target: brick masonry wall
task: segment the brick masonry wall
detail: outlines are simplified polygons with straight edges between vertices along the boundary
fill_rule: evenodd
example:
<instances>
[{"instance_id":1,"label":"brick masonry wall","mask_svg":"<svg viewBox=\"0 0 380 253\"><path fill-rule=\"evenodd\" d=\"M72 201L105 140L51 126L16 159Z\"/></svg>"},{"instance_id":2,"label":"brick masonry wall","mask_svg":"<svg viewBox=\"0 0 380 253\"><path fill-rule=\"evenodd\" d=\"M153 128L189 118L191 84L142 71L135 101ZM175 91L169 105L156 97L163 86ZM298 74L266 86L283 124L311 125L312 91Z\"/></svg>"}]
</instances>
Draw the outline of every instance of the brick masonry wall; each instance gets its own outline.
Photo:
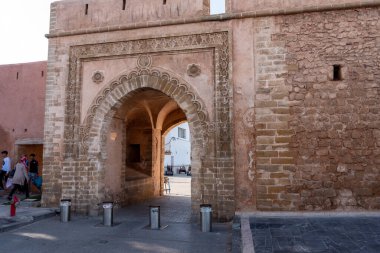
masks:
<instances>
[{"instance_id":1,"label":"brick masonry wall","mask_svg":"<svg viewBox=\"0 0 380 253\"><path fill-rule=\"evenodd\" d=\"M43 159L44 165L43 178L44 180L42 200L42 206L48 206L57 205L62 196L62 182L61 184L62 176L61 172L62 168L62 144L60 141L63 135L64 117L64 99L63 85L57 85L64 78L62 74L66 66L62 64L65 58L65 51L59 48L58 43L56 39L51 39L49 43L48 59L46 81L45 106L44 139L44 150ZM51 20L55 18L55 16L51 16ZM67 164L67 168L72 165ZM51 15L56 14L52 11Z\"/></svg>"},{"instance_id":2,"label":"brick masonry wall","mask_svg":"<svg viewBox=\"0 0 380 253\"><path fill-rule=\"evenodd\" d=\"M286 82L286 75L287 71L285 42L273 36L279 32L276 18L273 17L269 18L254 19L255 34L254 38L256 77L255 118L256 144L255 152L256 154L256 166L257 178L256 182L257 192L257 210L295 210L298 204L300 194L286 191L287 187L294 184L294 158L289 145L290 137L293 132L289 128L290 113L288 96L291 88Z\"/></svg>"},{"instance_id":3,"label":"brick masonry wall","mask_svg":"<svg viewBox=\"0 0 380 253\"><path fill-rule=\"evenodd\" d=\"M380 209L380 184L379 180L380 154L380 96L379 92L380 82L380 33L379 8L343 11L287 16L281 26L281 32L284 36L288 53L286 61L290 68L286 82L293 87L288 99L294 102L290 109L290 127L295 133L291 140L291 147L297 150L296 162L297 166L296 176L298 185L287 190L301 193L300 210L360 209ZM333 65L341 65L342 81L333 81Z\"/></svg>"},{"instance_id":4,"label":"brick masonry wall","mask_svg":"<svg viewBox=\"0 0 380 253\"><path fill-rule=\"evenodd\" d=\"M231 76L231 68L241 63L242 58L254 59L255 83L241 71L241 85L254 86L255 91L245 95L254 97L254 107L245 108L241 105L241 110L250 109L243 119L254 126L253 143L249 140L249 148L254 147L253 154L250 149L242 150L241 146L230 146L234 139L229 135L235 127L230 120L232 116L237 120L242 119L232 114L232 107L237 105L229 102L232 86L226 85L217 90L218 99L214 101L218 118L204 130L213 134L209 146L203 145L204 139L200 137L192 142L197 146L193 149L193 210L198 210L201 200L211 203L220 220L233 213L233 209L244 203L260 210L328 210L339 209L378 208L379 200L378 170L379 164L379 57L379 9L366 9L333 11L260 18L252 14L245 16L244 21L252 21L254 31L252 44L254 52L238 55L239 41L233 41L235 49L230 52L230 38L224 39L216 55L223 55L224 62L216 64L219 69L216 73L222 86L227 81L236 82L236 76ZM75 208L86 211L87 206L95 206L100 191L98 186L101 176L97 169L98 163L83 157L74 161L70 156L79 147L75 142L69 153L65 148L65 99L80 95L65 92L71 83L69 77L69 54L71 46L83 45L83 50L93 44L103 45L110 41L143 41L142 46L150 45L145 38L162 37L181 34L193 34L231 29L231 33L242 33L240 41L247 40L241 25L236 29L226 21L205 23L167 26L164 35L161 29L154 28L123 31L127 27L118 28L109 33L50 38L45 121L45 148L44 159L48 168L44 174L44 187L43 205L48 206L56 205L61 197L75 197L75 191L85 193L76 198ZM198 43L210 47L213 43L203 44L203 37L192 36L183 40L172 39L170 44L158 38L159 51L167 51L197 48ZM194 123L194 133L203 131L197 118L192 103L180 100L186 111L191 112L189 119ZM248 168L241 169L234 161L232 153L234 149L247 158L242 167L248 164ZM332 65L342 65L343 81L332 81ZM239 204L235 206L234 192L237 184L247 187L249 195L237 190ZM52 28L56 27L55 8L52 9ZM100 133L100 120L96 118L94 130ZM207 160L200 160L203 149L207 150ZM105 52L119 52L115 48L110 47ZM248 177L247 184L242 184L243 175ZM153 52L148 48L134 53ZM187 43L188 39L192 42L178 48L179 43ZM81 180L81 176L87 176L87 180ZM230 64L228 57L232 58L234 62ZM98 55L83 55L94 58ZM97 145L93 154L99 151ZM234 175L241 173L234 181ZM217 36L212 41L219 41ZM72 168L80 168L74 172Z\"/></svg>"}]
</instances>

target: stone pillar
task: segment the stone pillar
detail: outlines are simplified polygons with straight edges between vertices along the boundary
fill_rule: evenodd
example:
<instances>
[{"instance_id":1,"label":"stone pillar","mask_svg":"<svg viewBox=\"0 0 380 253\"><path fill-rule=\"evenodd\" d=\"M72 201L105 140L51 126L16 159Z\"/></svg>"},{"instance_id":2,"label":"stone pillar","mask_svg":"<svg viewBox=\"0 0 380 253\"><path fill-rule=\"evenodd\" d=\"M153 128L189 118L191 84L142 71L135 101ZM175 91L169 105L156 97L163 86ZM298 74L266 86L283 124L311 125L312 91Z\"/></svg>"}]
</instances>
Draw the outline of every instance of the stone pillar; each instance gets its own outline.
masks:
<instances>
[{"instance_id":1,"label":"stone pillar","mask_svg":"<svg viewBox=\"0 0 380 253\"><path fill-rule=\"evenodd\" d=\"M160 129L152 129L152 175L154 179L154 196L160 196L162 191L161 188L161 182L163 177L161 160L162 146L162 134Z\"/></svg>"},{"instance_id":2,"label":"stone pillar","mask_svg":"<svg viewBox=\"0 0 380 253\"><path fill-rule=\"evenodd\" d=\"M256 68L256 87L255 116L257 171L257 208L260 210L293 210L297 207L300 195L288 193L286 188L290 185L293 177L294 165L295 162L289 144L291 139L292 133L289 126L290 114L289 109L290 105L288 97L291 89L286 83L285 79L288 69L285 62L286 53L285 46L285 42L275 36L279 29L276 25L275 18L263 18L255 20L255 40Z\"/></svg>"}]
</instances>

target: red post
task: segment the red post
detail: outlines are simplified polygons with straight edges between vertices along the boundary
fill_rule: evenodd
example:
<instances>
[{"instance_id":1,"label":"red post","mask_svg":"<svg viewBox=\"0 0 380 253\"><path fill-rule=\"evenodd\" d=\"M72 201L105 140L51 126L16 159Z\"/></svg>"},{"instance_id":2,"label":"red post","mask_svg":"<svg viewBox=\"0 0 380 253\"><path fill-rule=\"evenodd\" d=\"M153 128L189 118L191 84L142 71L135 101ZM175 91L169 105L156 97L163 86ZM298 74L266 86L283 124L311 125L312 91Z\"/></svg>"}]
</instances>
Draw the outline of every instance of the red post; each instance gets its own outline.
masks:
<instances>
[{"instance_id":1,"label":"red post","mask_svg":"<svg viewBox=\"0 0 380 253\"><path fill-rule=\"evenodd\" d=\"M11 200L10 211L10 216L12 217L16 215L16 205L19 201L20 200L16 197L18 196L14 196L12 202Z\"/></svg>"}]
</instances>

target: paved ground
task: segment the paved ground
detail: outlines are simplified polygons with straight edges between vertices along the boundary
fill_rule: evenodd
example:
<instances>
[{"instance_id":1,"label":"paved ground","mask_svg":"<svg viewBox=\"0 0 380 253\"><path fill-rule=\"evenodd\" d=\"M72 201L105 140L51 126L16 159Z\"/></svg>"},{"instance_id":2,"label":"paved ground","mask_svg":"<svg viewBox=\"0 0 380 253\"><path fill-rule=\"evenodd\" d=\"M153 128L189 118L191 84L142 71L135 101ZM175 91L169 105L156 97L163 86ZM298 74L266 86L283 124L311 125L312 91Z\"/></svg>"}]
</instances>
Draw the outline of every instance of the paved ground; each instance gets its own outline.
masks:
<instances>
[{"instance_id":1,"label":"paved ground","mask_svg":"<svg viewBox=\"0 0 380 253\"><path fill-rule=\"evenodd\" d=\"M130 208L115 210L115 227L104 227L100 225L102 221L101 217L88 217L74 216L70 223L61 223L58 216L38 221L26 226L10 231L2 233L0 237L1 252L109 252L229 252L231 248L231 224L214 224L212 233L201 233L198 224L189 223L190 216L182 214L181 209L190 207L190 200L186 197L163 197L140 205L136 205ZM159 231L147 229L149 213L148 205L161 205L161 224L169 226Z\"/></svg>"},{"instance_id":2,"label":"paved ground","mask_svg":"<svg viewBox=\"0 0 380 253\"><path fill-rule=\"evenodd\" d=\"M11 230L6 231L0 234L0 244L1 252L12 252L16 253L31 252L92 252L131 252L135 253L144 252L231 252L232 236L231 231L232 223L213 224L213 231L209 233L201 233L197 223L190 223L190 215L191 201L189 195L183 193L189 191L189 184L184 183L184 180L190 182L190 178L180 178L177 182L175 177L171 177L171 194L142 204L120 209L115 209L114 221L116 225L112 227L105 227L101 225L103 217L95 217L73 216L70 223L61 223L58 216L48 218ZM169 226L161 231L146 229L149 222L149 205L161 205L161 224ZM2 206L4 215L8 215L9 206ZM30 213L41 208L29 208ZM179 186L180 190L176 191Z\"/></svg>"},{"instance_id":3,"label":"paved ground","mask_svg":"<svg viewBox=\"0 0 380 253\"><path fill-rule=\"evenodd\" d=\"M169 188L164 191L165 195L174 196L184 196L191 197L191 177L184 174L175 174L175 176L168 176L169 182L168 187L170 187L170 191Z\"/></svg>"},{"instance_id":4,"label":"paved ground","mask_svg":"<svg viewBox=\"0 0 380 253\"><path fill-rule=\"evenodd\" d=\"M301 218L286 217L282 218L269 218L261 217L250 219L252 234L256 253L280 253L301 252L324 253L380 253L380 217L357 217Z\"/></svg>"},{"instance_id":5,"label":"paved ground","mask_svg":"<svg viewBox=\"0 0 380 253\"><path fill-rule=\"evenodd\" d=\"M73 216L72 221L68 223L61 223L55 209L35 208L24 200L21 206L17 208L17 217L9 218L9 205L4 192L0 192L0 246L0 252L66 252L169 252L205 252L209 253L216 252L253 252L253 243L256 253L287 253L300 252L323 253L380 253L380 214L376 218L363 216L351 217L326 217L322 218L314 217L280 217L250 214L245 214L245 229L240 230L240 219L235 218L234 222L221 224L213 223L213 233L200 233L199 222L191 223L191 211L190 186L191 178L184 175L177 175L169 178L171 191L164 196L141 204L115 210L115 227L102 227L102 217L95 217ZM147 229L149 221L149 205L161 205L161 224L168 227L159 231Z\"/></svg>"}]
</instances>

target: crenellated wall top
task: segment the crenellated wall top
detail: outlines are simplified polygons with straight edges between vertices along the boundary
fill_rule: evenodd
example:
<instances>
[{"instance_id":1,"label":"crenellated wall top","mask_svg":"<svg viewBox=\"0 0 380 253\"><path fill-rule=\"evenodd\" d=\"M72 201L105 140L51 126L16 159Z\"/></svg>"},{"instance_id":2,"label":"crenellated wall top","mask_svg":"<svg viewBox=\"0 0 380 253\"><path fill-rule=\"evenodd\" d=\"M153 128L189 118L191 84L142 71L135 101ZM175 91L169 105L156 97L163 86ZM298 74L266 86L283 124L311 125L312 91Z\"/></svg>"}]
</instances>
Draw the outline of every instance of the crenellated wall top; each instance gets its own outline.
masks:
<instances>
[{"instance_id":1,"label":"crenellated wall top","mask_svg":"<svg viewBox=\"0 0 380 253\"><path fill-rule=\"evenodd\" d=\"M139 29L153 27L159 27L217 21L224 21L236 19L252 18L315 12L319 12L359 8L375 7L380 6L380 0L338 0L334 1L322 0L255 0L250 1L244 0L213 0L216 1L225 1L225 5L226 13L210 15L210 0L95 0L62 0L51 4L50 32L45 36L48 38L126 30Z\"/></svg>"},{"instance_id":2,"label":"crenellated wall top","mask_svg":"<svg viewBox=\"0 0 380 253\"><path fill-rule=\"evenodd\" d=\"M105 27L152 21L177 19L209 15L209 0L106 0L64 0L52 3L51 8L51 12L50 33L54 32L58 32Z\"/></svg>"},{"instance_id":3,"label":"crenellated wall top","mask_svg":"<svg viewBox=\"0 0 380 253\"><path fill-rule=\"evenodd\" d=\"M377 3L380 3L380 1L376 0L333 0L335 1L327 0L249 0L251 1L243 0L226 0L228 7L227 9L231 9L233 13L240 12L245 12L254 11L259 12L264 11L276 13L282 11L285 13L314 9L314 11L340 8L344 6L349 7L360 7L361 5L365 5Z\"/></svg>"}]
</instances>

